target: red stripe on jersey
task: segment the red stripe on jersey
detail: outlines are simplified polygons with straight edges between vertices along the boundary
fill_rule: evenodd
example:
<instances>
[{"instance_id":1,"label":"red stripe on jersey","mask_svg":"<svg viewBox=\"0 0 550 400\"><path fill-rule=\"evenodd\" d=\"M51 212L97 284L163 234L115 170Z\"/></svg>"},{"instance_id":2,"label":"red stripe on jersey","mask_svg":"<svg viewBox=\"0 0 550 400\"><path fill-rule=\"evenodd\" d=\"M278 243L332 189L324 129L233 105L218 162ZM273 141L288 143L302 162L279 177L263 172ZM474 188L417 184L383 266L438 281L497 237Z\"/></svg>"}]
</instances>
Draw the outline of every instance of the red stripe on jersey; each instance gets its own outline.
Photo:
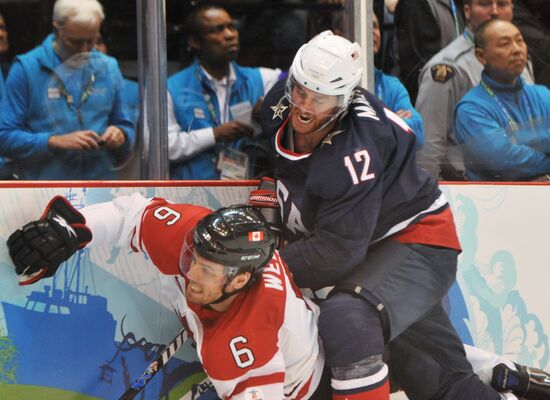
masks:
<instances>
[{"instance_id":1,"label":"red stripe on jersey","mask_svg":"<svg viewBox=\"0 0 550 400\"><path fill-rule=\"evenodd\" d=\"M449 248L461 251L462 249L457 235L452 213L449 206L441 212L436 214L430 214L423 218L419 221L403 230L393 236L394 239L402 243L408 243L423 244Z\"/></svg>"},{"instance_id":2,"label":"red stripe on jersey","mask_svg":"<svg viewBox=\"0 0 550 400\"><path fill-rule=\"evenodd\" d=\"M366 392L362 392L350 394L341 394L333 393L332 400L390 400L390 393L389 382L387 379L384 384L372 390Z\"/></svg>"},{"instance_id":3,"label":"red stripe on jersey","mask_svg":"<svg viewBox=\"0 0 550 400\"><path fill-rule=\"evenodd\" d=\"M282 138L284 131L285 127L290 119L290 115L283 123L279 129L276 134L276 138L275 142L276 150L282 155L292 160L298 160L309 157L312 153L297 153L287 149L283 147L282 142Z\"/></svg>"},{"instance_id":4,"label":"red stripe on jersey","mask_svg":"<svg viewBox=\"0 0 550 400\"><path fill-rule=\"evenodd\" d=\"M299 400L304 398L304 397L308 392L310 388L312 379L313 378L313 374L312 374L306 383L298 393L295 398L295 400Z\"/></svg>"},{"instance_id":5,"label":"red stripe on jersey","mask_svg":"<svg viewBox=\"0 0 550 400\"><path fill-rule=\"evenodd\" d=\"M284 382L285 376L284 372L279 372L270 375L250 377L250 378L237 384L234 390L229 397L230 398L242 392L248 388L267 385L275 383L279 383Z\"/></svg>"}]
</instances>

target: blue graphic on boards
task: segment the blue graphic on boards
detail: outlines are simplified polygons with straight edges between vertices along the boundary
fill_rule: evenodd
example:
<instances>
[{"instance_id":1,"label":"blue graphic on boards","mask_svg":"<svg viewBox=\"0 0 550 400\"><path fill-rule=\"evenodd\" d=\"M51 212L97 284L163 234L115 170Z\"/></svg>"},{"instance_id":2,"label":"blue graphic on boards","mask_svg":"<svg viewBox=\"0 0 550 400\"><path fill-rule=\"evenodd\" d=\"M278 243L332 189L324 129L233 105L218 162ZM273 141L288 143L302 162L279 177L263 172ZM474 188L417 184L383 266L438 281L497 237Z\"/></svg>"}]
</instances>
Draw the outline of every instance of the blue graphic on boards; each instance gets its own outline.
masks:
<instances>
[{"instance_id":1,"label":"blue graphic on boards","mask_svg":"<svg viewBox=\"0 0 550 400\"><path fill-rule=\"evenodd\" d=\"M150 311L160 309L157 303L95 265L91 260L89 250L80 251L62 265L54 277L24 288L19 288L22 293L27 293L24 301L1 301L5 331L0 331L0 383L35 386L61 389L102 399L118 399L134 381L160 353L166 343L158 344L139 336L125 327L125 316L118 322L109 310L109 299L96 293L95 280L107 283L103 289L111 293L117 293L116 287L124 289L143 311L155 315ZM185 400L212 400L217 398L211 386L202 382L203 372L200 363L194 359L188 362L173 357L169 362L149 383L136 399L158 399L175 389L179 393L187 393ZM75 204L75 199L70 193L66 196ZM114 308L120 309L120 305L113 304ZM7 270L9 266L3 265L3 271ZM16 279L14 274L8 279Z\"/></svg>"},{"instance_id":2,"label":"blue graphic on boards","mask_svg":"<svg viewBox=\"0 0 550 400\"><path fill-rule=\"evenodd\" d=\"M450 313L452 321L464 342L505 356L518 363L545 369L549 363L550 349L548 337L538 316L529 312L519 290L516 289L518 271L514 256L510 251L503 249L495 251L489 260L481 260L478 256L479 241L477 232L479 217L476 204L470 197L458 193L454 199L445 190L445 193L452 202L454 215L463 251L459 259L457 278L461 290L453 290L450 295L451 301ZM498 196L505 196L505 193L497 193Z\"/></svg>"}]
</instances>

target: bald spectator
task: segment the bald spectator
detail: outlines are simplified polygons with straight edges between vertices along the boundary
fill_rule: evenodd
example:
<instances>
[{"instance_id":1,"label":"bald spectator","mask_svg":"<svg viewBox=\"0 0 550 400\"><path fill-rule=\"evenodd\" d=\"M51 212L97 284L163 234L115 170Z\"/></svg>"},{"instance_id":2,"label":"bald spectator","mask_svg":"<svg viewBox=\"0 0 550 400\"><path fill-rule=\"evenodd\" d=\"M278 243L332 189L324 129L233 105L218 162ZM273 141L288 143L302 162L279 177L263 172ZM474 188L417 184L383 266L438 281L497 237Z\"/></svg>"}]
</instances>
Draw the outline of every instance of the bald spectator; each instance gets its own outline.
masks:
<instances>
[{"instance_id":1,"label":"bald spectator","mask_svg":"<svg viewBox=\"0 0 550 400\"><path fill-rule=\"evenodd\" d=\"M550 135L548 123L550 116L550 90L543 85L526 84L521 75L527 61L527 47L518 28L509 22L500 20L490 20L481 25L475 35L476 49L476 57L484 67L480 84L467 93L457 106L455 121L455 128L457 139L464 144L464 155L467 175L470 180L498 181L525 180L547 181L550 170Z\"/></svg>"},{"instance_id":2,"label":"bald spectator","mask_svg":"<svg viewBox=\"0 0 550 400\"><path fill-rule=\"evenodd\" d=\"M464 180L464 164L460 147L456 146L456 139L453 130L453 117L456 106L465 93L480 82L483 66L476 58L473 37L473 32L485 21L498 18L511 21L513 17L513 5L512 0L464 0L464 11L467 23L467 29L456 39L443 49L426 64L421 73L419 94L415 106L424 119L425 143L418 153L418 165L428 170L433 177L449 180ZM533 78L527 66L523 74L527 83L533 83Z\"/></svg>"},{"instance_id":3,"label":"bald spectator","mask_svg":"<svg viewBox=\"0 0 550 400\"><path fill-rule=\"evenodd\" d=\"M18 162L22 179L109 179L115 176L113 169L117 158L127 155L133 145L135 133L121 97L123 79L116 60L93 50L104 15L101 4L96 0L56 0L53 11L53 33L48 36L41 45L27 53L17 57L6 82L7 91L3 101L0 117L0 154Z\"/></svg>"}]
</instances>

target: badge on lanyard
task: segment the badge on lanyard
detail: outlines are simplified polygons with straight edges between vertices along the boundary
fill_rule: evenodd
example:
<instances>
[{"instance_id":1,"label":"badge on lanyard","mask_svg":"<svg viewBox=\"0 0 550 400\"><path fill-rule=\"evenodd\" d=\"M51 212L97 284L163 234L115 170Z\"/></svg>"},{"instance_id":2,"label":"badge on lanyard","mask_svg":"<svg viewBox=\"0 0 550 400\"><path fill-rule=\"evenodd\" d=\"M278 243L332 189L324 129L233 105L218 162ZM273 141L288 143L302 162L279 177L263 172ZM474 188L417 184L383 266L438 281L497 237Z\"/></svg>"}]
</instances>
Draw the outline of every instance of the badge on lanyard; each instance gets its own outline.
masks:
<instances>
[{"instance_id":1,"label":"badge on lanyard","mask_svg":"<svg viewBox=\"0 0 550 400\"><path fill-rule=\"evenodd\" d=\"M60 92L59 88L55 88L56 87L52 88L48 88L48 99L56 99L60 98Z\"/></svg>"},{"instance_id":2,"label":"badge on lanyard","mask_svg":"<svg viewBox=\"0 0 550 400\"><path fill-rule=\"evenodd\" d=\"M194 108L194 117L198 119L204 119L205 117L205 113L203 109L201 108Z\"/></svg>"},{"instance_id":3,"label":"badge on lanyard","mask_svg":"<svg viewBox=\"0 0 550 400\"><path fill-rule=\"evenodd\" d=\"M221 150L218 157L217 167L220 172L220 179L225 180L244 180L249 178L248 170L249 168L249 156L245 153L230 147Z\"/></svg>"}]
</instances>

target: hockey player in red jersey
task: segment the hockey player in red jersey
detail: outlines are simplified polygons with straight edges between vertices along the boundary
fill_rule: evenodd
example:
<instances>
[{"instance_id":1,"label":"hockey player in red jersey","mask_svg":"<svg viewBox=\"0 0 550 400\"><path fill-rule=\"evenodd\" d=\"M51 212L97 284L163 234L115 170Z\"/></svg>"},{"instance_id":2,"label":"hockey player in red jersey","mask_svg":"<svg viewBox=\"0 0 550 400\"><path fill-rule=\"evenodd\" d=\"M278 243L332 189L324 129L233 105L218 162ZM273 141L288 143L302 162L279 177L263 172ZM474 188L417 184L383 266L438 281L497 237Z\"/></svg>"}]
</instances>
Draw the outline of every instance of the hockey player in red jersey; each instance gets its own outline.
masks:
<instances>
[{"instance_id":1,"label":"hockey player in red jersey","mask_svg":"<svg viewBox=\"0 0 550 400\"><path fill-rule=\"evenodd\" d=\"M161 199L148 200L138 194L76 210L61 196L52 199L41 218L27 224L9 237L8 246L22 284L28 284L55 273L60 263L70 257L78 248L105 244L131 247L135 252L145 252L161 273L173 276L175 283L167 287L174 308L196 342L198 355L219 396L224 399L242 400L255 398L273 400L310 398L319 385L323 369L323 354L317 330L318 307L303 297L294 284L286 267L275 250L275 238L262 216L254 207L243 205L223 208L214 212L206 208L188 204L173 204Z\"/></svg>"},{"instance_id":2,"label":"hockey player in red jersey","mask_svg":"<svg viewBox=\"0 0 550 400\"><path fill-rule=\"evenodd\" d=\"M331 369L334 400L384 400L389 398L388 361L395 376L410 399L419 400L434 399L495 400L501 398L495 390L481 382L468 362L459 338L442 306L442 299L455 279L458 255L461 250L449 206L437 183L415 165L415 135L405 122L370 93L358 86L362 76L361 47L326 30L297 51L286 81L275 85L265 98L260 116L264 133L271 137L276 154L274 176L285 238L288 243L280 252L299 287L315 289L328 286L335 286L328 299L321 303L319 330L325 350L326 363ZM384 349L389 349L389 359L383 359Z\"/></svg>"}]
</instances>

